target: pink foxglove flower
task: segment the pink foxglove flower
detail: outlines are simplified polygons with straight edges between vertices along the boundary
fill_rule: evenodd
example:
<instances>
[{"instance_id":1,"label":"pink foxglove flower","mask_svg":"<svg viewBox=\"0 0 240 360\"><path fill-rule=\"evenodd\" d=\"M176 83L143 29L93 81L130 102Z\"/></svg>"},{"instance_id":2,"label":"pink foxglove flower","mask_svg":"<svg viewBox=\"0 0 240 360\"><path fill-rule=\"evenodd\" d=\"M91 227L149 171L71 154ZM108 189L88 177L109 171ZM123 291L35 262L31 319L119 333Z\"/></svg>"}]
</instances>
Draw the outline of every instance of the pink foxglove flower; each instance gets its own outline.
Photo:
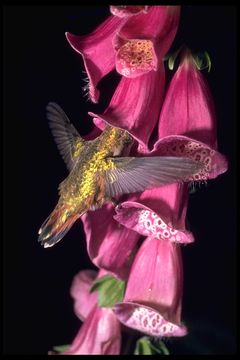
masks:
<instances>
[{"instance_id":1,"label":"pink foxglove flower","mask_svg":"<svg viewBox=\"0 0 240 360\"><path fill-rule=\"evenodd\" d=\"M134 230L143 235L152 236L158 239L168 239L173 242L188 243L193 241L193 237L191 233L185 230L185 221L188 199L188 191L187 184L181 184L177 183L154 189L146 190L140 194L134 194L129 196L127 201L123 202L116 209L117 214L113 218L128 228ZM227 163L225 157L216 151L204 144L184 136L173 136L165 137L159 140L154 150L150 154L156 154L161 155L190 157L196 161L202 161L206 166L193 176L188 178L189 181L205 181L216 177L227 170Z\"/></svg>"},{"instance_id":2,"label":"pink foxglove flower","mask_svg":"<svg viewBox=\"0 0 240 360\"><path fill-rule=\"evenodd\" d=\"M131 78L122 77L122 78L114 94L108 107L103 114L99 115L90 112L89 114L95 118L93 120L95 125L102 129L104 128L106 123L127 130L140 143L143 148L146 148L150 136L157 122L163 98L165 79L165 73L163 63L159 64L158 72L153 71L136 78ZM151 109L151 116L149 116L149 109Z\"/></svg>"},{"instance_id":3,"label":"pink foxglove flower","mask_svg":"<svg viewBox=\"0 0 240 360\"><path fill-rule=\"evenodd\" d=\"M217 146L217 128L215 112L213 100L208 85L200 71L198 69L190 50L186 48L183 51L180 64L170 83L162 109L159 122L158 133L159 138L170 135L184 135L200 141L216 150Z\"/></svg>"},{"instance_id":4,"label":"pink foxglove flower","mask_svg":"<svg viewBox=\"0 0 240 360\"><path fill-rule=\"evenodd\" d=\"M126 290L123 302L115 305L114 310L119 320L125 325L149 335L162 337L173 336L184 336L187 332L186 328L181 322L182 276L182 266L180 248L175 244L168 241L164 241L150 237L145 240L137 254L133 263Z\"/></svg>"},{"instance_id":5,"label":"pink foxglove flower","mask_svg":"<svg viewBox=\"0 0 240 360\"><path fill-rule=\"evenodd\" d=\"M188 190L187 186L180 184L171 184L158 189L146 190L140 196L133 195L126 201L116 207L116 214L113 218L118 221L123 225L130 229L135 231L144 236L149 236L158 240L176 243L190 243L194 241L193 234L185 229L185 221L188 199ZM136 201L131 201L132 199Z\"/></svg>"},{"instance_id":6,"label":"pink foxglove flower","mask_svg":"<svg viewBox=\"0 0 240 360\"><path fill-rule=\"evenodd\" d=\"M96 272L87 270L88 271L80 271L74 278L71 289L71 295L73 296L75 313L80 319L84 321L71 345L70 345L69 349L59 354L62 355L116 355L120 354L121 338L121 326L113 311L109 308L99 307L97 304L97 292L89 293L94 280L107 274L106 272L101 270L98 274ZM50 354L54 354L52 351Z\"/></svg>"},{"instance_id":7,"label":"pink foxglove flower","mask_svg":"<svg viewBox=\"0 0 240 360\"><path fill-rule=\"evenodd\" d=\"M93 212L90 212L82 216L82 219L86 236L88 254L93 263L100 268L104 269L122 279L126 279L128 275L135 246L140 236L137 232L130 230L123 226L113 219L113 215L115 214L114 207L110 204L102 206L102 208Z\"/></svg>"},{"instance_id":8,"label":"pink foxglove flower","mask_svg":"<svg viewBox=\"0 0 240 360\"><path fill-rule=\"evenodd\" d=\"M104 31L97 30L88 36L83 38L67 33L66 36L72 47L79 52L83 56L90 81L90 95L95 102L98 97L91 95L96 93L96 87L99 80L115 67L118 72L123 76L109 105L105 112L101 115L90 113L94 118L95 124L103 130L106 122L113 126L119 127L127 130L141 143L143 147L146 146L150 135L156 124L162 102L165 81L165 77L162 59L170 47L175 36L178 26L180 10L180 6L153 6L148 9L147 13L142 12L136 15L124 18L124 20L111 28L112 39L110 40L109 30L106 37ZM112 24L106 20L107 28ZM88 61L91 65L91 69L86 65ZM88 39L92 47L88 48ZM151 117L149 117L149 108L151 108ZM115 18L119 19L116 15Z\"/></svg>"},{"instance_id":9,"label":"pink foxglove flower","mask_svg":"<svg viewBox=\"0 0 240 360\"><path fill-rule=\"evenodd\" d=\"M158 61L161 61L169 49L174 39L178 27L180 12L180 6L151 6L148 10L147 14L141 13L139 15L131 17L120 27L114 39L114 46L117 51L116 58L116 68L119 73L129 78L139 76L152 70L157 70L158 66Z\"/></svg>"}]
</instances>

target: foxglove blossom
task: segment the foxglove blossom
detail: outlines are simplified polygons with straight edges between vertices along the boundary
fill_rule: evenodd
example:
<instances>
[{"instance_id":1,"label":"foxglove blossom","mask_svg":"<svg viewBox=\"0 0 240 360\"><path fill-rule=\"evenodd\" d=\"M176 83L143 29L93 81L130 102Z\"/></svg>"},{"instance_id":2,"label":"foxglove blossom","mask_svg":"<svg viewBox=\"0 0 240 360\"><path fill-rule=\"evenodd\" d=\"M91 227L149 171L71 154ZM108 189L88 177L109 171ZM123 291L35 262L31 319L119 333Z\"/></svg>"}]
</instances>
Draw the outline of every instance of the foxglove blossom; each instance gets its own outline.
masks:
<instances>
[{"instance_id":1,"label":"foxglove blossom","mask_svg":"<svg viewBox=\"0 0 240 360\"><path fill-rule=\"evenodd\" d=\"M158 129L158 137L161 138L170 135L184 135L204 143L215 150L217 149L217 129L216 118L213 100L208 85L200 71L198 69L195 61L189 49L185 48L183 51L181 58L181 62L176 72L173 77L167 92L161 112Z\"/></svg>"},{"instance_id":2,"label":"foxglove blossom","mask_svg":"<svg viewBox=\"0 0 240 360\"><path fill-rule=\"evenodd\" d=\"M147 13L141 12L139 14L122 18L122 22L112 29L111 46L109 36L104 36L104 31L100 32L101 36L100 42L97 35L98 29L89 36L94 47L88 50L88 37L83 38L67 33L66 35L68 40L73 48L83 55L86 66L86 59L95 65L91 70L87 69L90 81L90 95L96 92L96 86L101 77L105 75L115 67L118 72L123 76L108 107L103 114L98 114L90 113L94 118L95 124L103 130L106 122L113 126L119 127L128 131L141 143L143 147L146 146L150 135L156 124L162 101L165 81L165 77L162 59L170 47L175 36L178 27L180 8L179 6L151 6L147 11ZM100 59L110 66L108 66L96 64ZM95 61L95 59L98 49L100 54ZM149 108L151 108L151 117L149 117ZM116 62L113 65L113 56ZM92 100L97 100L95 95ZM100 68L104 66L104 71ZM115 18L120 19L116 15Z\"/></svg>"},{"instance_id":3,"label":"foxglove blossom","mask_svg":"<svg viewBox=\"0 0 240 360\"><path fill-rule=\"evenodd\" d=\"M108 308L101 308L96 305L92 310L85 321L81 327L69 349L61 354L68 355L116 355L120 354L121 337L121 333L120 324L118 320L112 310Z\"/></svg>"},{"instance_id":4,"label":"foxglove blossom","mask_svg":"<svg viewBox=\"0 0 240 360\"><path fill-rule=\"evenodd\" d=\"M158 66L158 60L161 61L169 49L174 39L178 27L180 12L180 6L151 6L148 10L147 14L141 13L138 15L130 18L122 24L113 40L114 40L114 46L117 51L116 58L116 70L122 75L132 78L139 76L152 70L157 70Z\"/></svg>"},{"instance_id":5,"label":"foxglove blossom","mask_svg":"<svg viewBox=\"0 0 240 360\"><path fill-rule=\"evenodd\" d=\"M126 279L128 275L134 252L135 245L139 239L140 235L136 232L126 228L113 219L113 215L115 214L114 208L111 204L107 204L100 209L93 212L90 212L82 216L83 225L86 236L87 248L90 259L97 267L104 269L122 279Z\"/></svg>"},{"instance_id":6,"label":"foxglove blossom","mask_svg":"<svg viewBox=\"0 0 240 360\"><path fill-rule=\"evenodd\" d=\"M120 324L113 311L109 308L99 307L97 304L97 293L89 293L94 280L106 274L106 271L100 271L97 277L96 272L87 270L79 272L74 278L71 289L71 294L74 300L74 307L76 315L84 322L68 350L61 353L61 355L116 355L120 354L121 338ZM50 354L54 354L52 351Z\"/></svg>"},{"instance_id":7,"label":"foxglove blossom","mask_svg":"<svg viewBox=\"0 0 240 360\"><path fill-rule=\"evenodd\" d=\"M156 124L158 119L160 109L163 99L165 79L165 73L163 63L159 63L159 67L157 72L153 71L143 75L141 77L131 78L122 77L118 86L107 108L104 113L99 115L91 112L89 113L93 118L95 125L104 130L106 123L126 130L141 144L142 148L147 148L148 141L152 131ZM151 116L149 116L149 109L151 109Z\"/></svg>"},{"instance_id":8,"label":"foxglove blossom","mask_svg":"<svg viewBox=\"0 0 240 360\"><path fill-rule=\"evenodd\" d=\"M123 302L115 305L114 310L120 321L127 326L145 333L151 336L165 337L172 336L184 336L187 332L186 328L181 322L182 277L182 266L180 248L173 243L156 239L149 236L143 243L136 256L129 277L126 291Z\"/></svg>"}]
</instances>

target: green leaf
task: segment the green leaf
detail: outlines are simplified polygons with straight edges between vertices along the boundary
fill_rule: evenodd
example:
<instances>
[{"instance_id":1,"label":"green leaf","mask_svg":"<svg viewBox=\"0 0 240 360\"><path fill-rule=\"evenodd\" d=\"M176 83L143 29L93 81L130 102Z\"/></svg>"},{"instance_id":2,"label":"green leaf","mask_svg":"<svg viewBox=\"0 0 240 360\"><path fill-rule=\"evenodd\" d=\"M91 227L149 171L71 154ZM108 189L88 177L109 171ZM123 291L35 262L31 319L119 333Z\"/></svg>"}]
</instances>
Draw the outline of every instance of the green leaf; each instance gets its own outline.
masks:
<instances>
[{"instance_id":1,"label":"green leaf","mask_svg":"<svg viewBox=\"0 0 240 360\"><path fill-rule=\"evenodd\" d=\"M67 351L70 345L61 345L53 347L53 351L54 350L60 353L63 352Z\"/></svg>"},{"instance_id":2,"label":"green leaf","mask_svg":"<svg viewBox=\"0 0 240 360\"><path fill-rule=\"evenodd\" d=\"M164 343L160 340L156 340L149 338L151 337L144 336L137 341L135 350L134 351L134 355L169 355L169 352Z\"/></svg>"},{"instance_id":3,"label":"green leaf","mask_svg":"<svg viewBox=\"0 0 240 360\"><path fill-rule=\"evenodd\" d=\"M210 72L211 68L211 59L208 53L209 52L204 51L206 52L204 52L208 66L208 72Z\"/></svg>"},{"instance_id":4,"label":"green leaf","mask_svg":"<svg viewBox=\"0 0 240 360\"><path fill-rule=\"evenodd\" d=\"M117 303L122 301L124 295L125 287L125 282L113 277L113 276L109 275L105 275L94 282L89 292L98 291L98 305L101 307L112 307Z\"/></svg>"},{"instance_id":5,"label":"green leaf","mask_svg":"<svg viewBox=\"0 0 240 360\"><path fill-rule=\"evenodd\" d=\"M182 45L178 50L173 53L168 55L166 58L166 59L168 62L168 67L171 71L172 70L174 69L174 65L177 58L182 49Z\"/></svg>"},{"instance_id":6,"label":"green leaf","mask_svg":"<svg viewBox=\"0 0 240 360\"><path fill-rule=\"evenodd\" d=\"M207 51L202 52L204 53L198 53L193 56L193 59L198 69L198 70L202 70L208 68L208 72L210 72L211 68L211 60L209 55Z\"/></svg>"},{"instance_id":7,"label":"green leaf","mask_svg":"<svg viewBox=\"0 0 240 360\"><path fill-rule=\"evenodd\" d=\"M154 354L152 350L150 341L148 337L142 337L136 342L136 346L134 351L134 355L152 355Z\"/></svg>"}]
</instances>

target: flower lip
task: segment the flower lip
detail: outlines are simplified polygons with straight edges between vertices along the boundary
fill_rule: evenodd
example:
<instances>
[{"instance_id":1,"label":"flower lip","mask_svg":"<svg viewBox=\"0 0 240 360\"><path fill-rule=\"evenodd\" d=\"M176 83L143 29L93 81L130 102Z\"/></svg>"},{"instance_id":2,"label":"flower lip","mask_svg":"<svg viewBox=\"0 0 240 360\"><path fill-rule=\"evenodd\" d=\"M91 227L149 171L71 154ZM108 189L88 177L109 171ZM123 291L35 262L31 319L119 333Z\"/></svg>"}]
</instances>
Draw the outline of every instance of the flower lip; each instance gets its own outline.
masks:
<instances>
[{"instance_id":1,"label":"flower lip","mask_svg":"<svg viewBox=\"0 0 240 360\"><path fill-rule=\"evenodd\" d=\"M168 224L156 213L146 206L140 203L131 201L125 201L127 202L121 203L121 207L115 208L116 214L113 218L121 224L130 229L136 231L142 235L146 236L150 236L159 240L175 242L176 243L190 243L194 242L194 238L191 232L184 230L179 230Z\"/></svg>"},{"instance_id":2,"label":"flower lip","mask_svg":"<svg viewBox=\"0 0 240 360\"><path fill-rule=\"evenodd\" d=\"M123 324L146 334L150 336L162 337L179 336L183 336L187 335L187 330L185 326L181 325L175 324L166 320L161 314L150 307L146 306L142 304L128 301L129 302L123 302L115 305L113 310L117 317Z\"/></svg>"},{"instance_id":3,"label":"flower lip","mask_svg":"<svg viewBox=\"0 0 240 360\"><path fill-rule=\"evenodd\" d=\"M113 309L119 320L125 325L129 327L143 332L151 336L182 336L186 334L186 328L182 326L181 319L182 287L183 276L182 265L181 251L180 247L168 241L160 241L150 236L143 243L139 249L133 263L127 284L123 301L115 305Z\"/></svg>"},{"instance_id":4,"label":"flower lip","mask_svg":"<svg viewBox=\"0 0 240 360\"><path fill-rule=\"evenodd\" d=\"M185 156L203 164L198 172L188 178L189 181L203 181L214 178L223 173L227 171L228 165L226 157L221 154L206 144L183 135L169 135L158 140L155 144L151 154L165 155L172 156Z\"/></svg>"}]
</instances>

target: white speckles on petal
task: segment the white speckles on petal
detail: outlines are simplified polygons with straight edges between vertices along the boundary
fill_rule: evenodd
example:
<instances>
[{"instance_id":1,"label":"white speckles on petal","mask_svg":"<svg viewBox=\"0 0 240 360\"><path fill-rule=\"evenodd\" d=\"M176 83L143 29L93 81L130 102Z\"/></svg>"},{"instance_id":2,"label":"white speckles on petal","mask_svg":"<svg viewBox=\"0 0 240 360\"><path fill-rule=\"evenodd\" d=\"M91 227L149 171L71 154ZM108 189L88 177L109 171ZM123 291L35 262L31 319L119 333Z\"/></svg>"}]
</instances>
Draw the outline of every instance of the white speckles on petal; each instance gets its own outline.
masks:
<instances>
[{"instance_id":1,"label":"white speckles on petal","mask_svg":"<svg viewBox=\"0 0 240 360\"><path fill-rule=\"evenodd\" d=\"M118 310L116 313L120 321L124 323L127 326L142 332L148 335L160 337L165 336L182 336L186 335L187 331L184 326L179 326L168 321L158 312L153 310L150 308L142 306L132 305L132 310L127 309L130 303L126 304L126 308L127 316L125 316L124 311L124 303L121 304L122 310L119 312Z\"/></svg>"},{"instance_id":2,"label":"white speckles on petal","mask_svg":"<svg viewBox=\"0 0 240 360\"><path fill-rule=\"evenodd\" d=\"M186 232L179 230L173 229L171 222L167 225L157 214L152 211L146 210L138 210L138 217L137 224L135 230L142 234L146 236L151 236L157 239L162 240L170 240L168 241L183 243L188 242L192 242L193 239L189 240Z\"/></svg>"}]
</instances>

